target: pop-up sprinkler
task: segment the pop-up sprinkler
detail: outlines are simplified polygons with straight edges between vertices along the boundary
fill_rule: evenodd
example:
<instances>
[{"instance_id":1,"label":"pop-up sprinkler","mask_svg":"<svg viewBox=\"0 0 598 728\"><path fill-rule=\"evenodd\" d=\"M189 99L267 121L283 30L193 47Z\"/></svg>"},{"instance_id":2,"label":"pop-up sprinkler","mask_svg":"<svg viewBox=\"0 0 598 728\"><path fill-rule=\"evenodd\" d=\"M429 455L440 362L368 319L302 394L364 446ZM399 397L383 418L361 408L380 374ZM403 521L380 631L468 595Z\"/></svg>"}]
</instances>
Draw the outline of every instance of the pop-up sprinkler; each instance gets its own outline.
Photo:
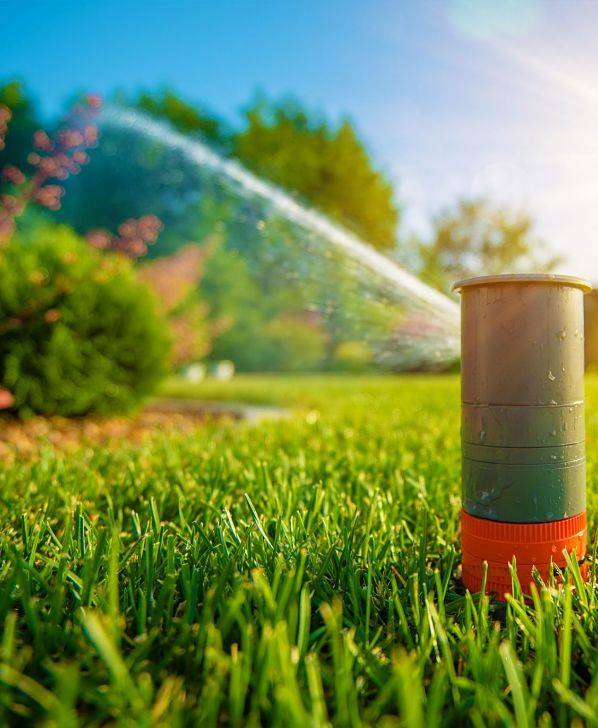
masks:
<instances>
[{"instance_id":1,"label":"pop-up sprinkler","mask_svg":"<svg viewBox=\"0 0 598 728\"><path fill-rule=\"evenodd\" d=\"M586 552L586 490L585 477L583 295L592 288L586 281L569 275L490 275L457 282L453 288L461 293L462 323L462 511L461 524L463 559L462 566L463 583L471 591L481 590L484 560L488 563L486 590L502 597L512 589L509 564L515 557L522 590L529 591L533 566L547 582L553 564L565 567L564 549L573 554L581 564Z\"/></svg>"}]
</instances>

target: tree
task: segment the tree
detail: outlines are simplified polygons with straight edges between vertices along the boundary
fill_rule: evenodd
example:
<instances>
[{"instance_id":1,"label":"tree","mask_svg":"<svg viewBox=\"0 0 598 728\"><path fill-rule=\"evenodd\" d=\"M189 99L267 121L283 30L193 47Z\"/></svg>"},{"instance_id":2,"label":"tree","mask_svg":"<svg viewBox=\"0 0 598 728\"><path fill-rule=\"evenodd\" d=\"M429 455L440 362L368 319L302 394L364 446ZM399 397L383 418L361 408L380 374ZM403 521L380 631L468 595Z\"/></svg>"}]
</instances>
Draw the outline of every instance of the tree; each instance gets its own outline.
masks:
<instances>
[{"instance_id":1,"label":"tree","mask_svg":"<svg viewBox=\"0 0 598 728\"><path fill-rule=\"evenodd\" d=\"M9 108L11 113L10 124L10 133L5 137L4 144L0 144L0 169L8 165L23 168L27 166L27 158L32 150L33 139L34 133L41 127L35 103L29 96L19 81L13 80L0 86L0 107Z\"/></svg>"},{"instance_id":2,"label":"tree","mask_svg":"<svg viewBox=\"0 0 598 728\"><path fill-rule=\"evenodd\" d=\"M64 189L58 182L78 173L89 159L85 150L97 143L97 127L90 122L101 103L99 97L89 94L73 114L81 128L60 127L52 138L42 129L33 132L31 143L36 147L27 154L25 171L14 163L0 166L0 179L6 184L0 198L0 246L7 243L15 229L17 219L32 202L51 210L59 210ZM0 150L7 146L7 133L13 130L12 123L14 116L12 109L4 104L0 104ZM12 101L17 105L17 131L23 130L23 120L27 113L19 110L17 88ZM13 154L11 159L16 162L19 155ZM6 93L7 101L11 101L11 95Z\"/></svg>"},{"instance_id":3,"label":"tree","mask_svg":"<svg viewBox=\"0 0 598 728\"><path fill-rule=\"evenodd\" d=\"M449 291L453 283L457 280L478 275L495 274L511 272L551 271L559 262L559 258L547 253L544 243L533 234L533 221L527 214L494 204L485 199L459 200L455 210L444 211L433 220L433 236L429 243L418 241L416 245L419 256L419 274L425 281L443 291Z\"/></svg>"},{"instance_id":4,"label":"tree","mask_svg":"<svg viewBox=\"0 0 598 728\"><path fill-rule=\"evenodd\" d=\"M158 119L168 121L174 128L182 133L200 136L206 141L220 148L226 147L228 143L228 136L224 128L223 122L211 113L200 107L184 100L170 88L154 92L142 91L132 102L133 107L145 113Z\"/></svg>"},{"instance_id":5,"label":"tree","mask_svg":"<svg viewBox=\"0 0 598 728\"><path fill-rule=\"evenodd\" d=\"M392 249L396 243L395 235L399 217L399 211L393 199L393 188L387 178L374 167L366 149L351 123L346 119L336 126L317 116L310 115L296 100L287 100L271 103L259 100L245 111L246 127L233 137L233 154L254 172L295 193L379 249Z\"/></svg>"}]
</instances>

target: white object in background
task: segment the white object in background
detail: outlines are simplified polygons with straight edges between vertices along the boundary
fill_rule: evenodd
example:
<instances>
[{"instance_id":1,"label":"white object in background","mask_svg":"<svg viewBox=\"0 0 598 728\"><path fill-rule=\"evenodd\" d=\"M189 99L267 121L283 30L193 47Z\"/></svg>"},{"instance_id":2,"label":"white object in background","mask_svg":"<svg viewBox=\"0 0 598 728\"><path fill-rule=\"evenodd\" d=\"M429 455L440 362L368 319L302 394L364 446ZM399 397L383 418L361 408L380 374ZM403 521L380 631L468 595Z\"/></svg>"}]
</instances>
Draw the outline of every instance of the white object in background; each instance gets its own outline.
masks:
<instances>
[{"instance_id":1,"label":"white object in background","mask_svg":"<svg viewBox=\"0 0 598 728\"><path fill-rule=\"evenodd\" d=\"M214 378L220 381L230 381L233 377L235 373L235 367L233 362L228 360L223 360L218 362L214 365L212 370L212 374Z\"/></svg>"},{"instance_id":2,"label":"white object in background","mask_svg":"<svg viewBox=\"0 0 598 728\"><path fill-rule=\"evenodd\" d=\"M204 364L199 363L195 363L187 366L183 371L183 375L185 379L189 382L194 384L199 383L205 379L206 373L206 368Z\"/></svg>"}]
</instances>

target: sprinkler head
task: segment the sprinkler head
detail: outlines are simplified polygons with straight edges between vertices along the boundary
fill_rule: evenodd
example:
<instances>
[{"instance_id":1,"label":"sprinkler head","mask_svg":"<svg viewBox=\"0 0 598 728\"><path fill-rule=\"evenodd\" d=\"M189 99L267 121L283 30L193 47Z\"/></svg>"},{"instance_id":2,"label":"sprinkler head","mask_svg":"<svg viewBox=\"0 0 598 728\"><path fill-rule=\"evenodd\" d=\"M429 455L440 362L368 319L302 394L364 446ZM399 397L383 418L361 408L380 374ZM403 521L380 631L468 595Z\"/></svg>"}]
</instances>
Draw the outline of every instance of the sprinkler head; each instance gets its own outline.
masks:
<instances>
[{"instance_id":1,"label":"sprinkler head","mask_svg":"<svg viewBox=\"0 0 598 728\"><path fill-rule=\"evenodd\" d=\"M481 590L485 561L488 565L486 589L501 598L512 589L509 564L515 559L522 590L528 592L534 567L547 582L554 566L565 567L564 548L582 562L586 549L586 493L585 476L583 294L592 289L588 282L572 276L544 274L512 274L473 278L456 283L453 288L461 294L462 390L462 514L463 582L472 592Z\"/></svg>"}]
</instances>

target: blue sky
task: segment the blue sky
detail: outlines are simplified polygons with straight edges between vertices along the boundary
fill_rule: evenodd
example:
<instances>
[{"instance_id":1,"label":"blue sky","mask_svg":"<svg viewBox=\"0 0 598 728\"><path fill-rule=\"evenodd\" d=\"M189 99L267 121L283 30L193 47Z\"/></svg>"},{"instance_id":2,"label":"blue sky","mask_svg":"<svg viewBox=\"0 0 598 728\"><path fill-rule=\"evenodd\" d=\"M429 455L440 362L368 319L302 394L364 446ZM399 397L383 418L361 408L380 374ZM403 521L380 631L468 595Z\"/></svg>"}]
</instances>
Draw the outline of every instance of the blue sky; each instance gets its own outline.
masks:
<instances>
[{"instance_id":1,"label":"blue sky","mask_svg":"<svg viewBox=\"0 0 598 728\"><path fill-rule=\"evenodd\" d=\"M0 0L0 78L22 77L39 100L45 114L56 112L75 89L84 89L106 94L118 87L128 90L169 85L233 121L241 108L258 88L272 96L291 93L333 118L345 113L354 120L379 164L394 178L404 211L403 230L425 232L432 214L463 196L485 194L528 210L536 218L538 233L566 259L561 269L598 279L598 4L590 0L505 0L365 1L341 0L216 1L122 0L84 1Z\"/></svg>"}]
</instances>

